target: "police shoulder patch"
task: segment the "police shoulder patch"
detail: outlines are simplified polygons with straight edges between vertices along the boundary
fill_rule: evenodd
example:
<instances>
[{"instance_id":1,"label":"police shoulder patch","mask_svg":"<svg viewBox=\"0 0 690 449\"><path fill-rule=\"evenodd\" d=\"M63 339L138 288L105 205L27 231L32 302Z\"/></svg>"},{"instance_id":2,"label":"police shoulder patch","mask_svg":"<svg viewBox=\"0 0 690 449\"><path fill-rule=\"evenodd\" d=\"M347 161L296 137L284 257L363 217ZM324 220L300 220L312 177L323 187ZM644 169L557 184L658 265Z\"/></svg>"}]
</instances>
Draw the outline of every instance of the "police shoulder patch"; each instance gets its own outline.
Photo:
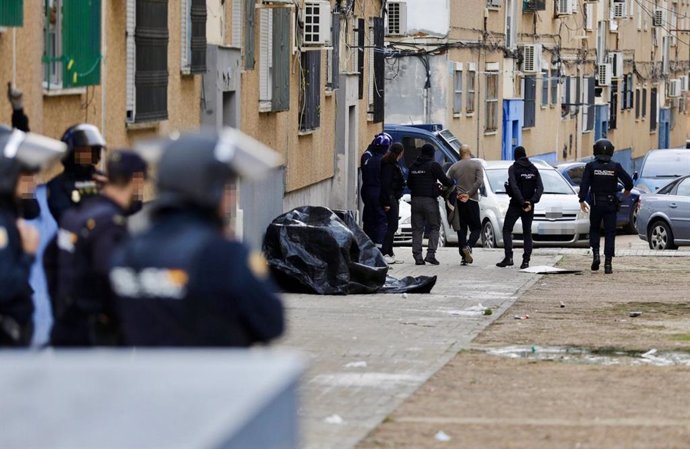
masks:
<instances>
[{"instance_id":1,"label":"police shoulder patch","mask_svg":"<svg viewBox=\"0 0 690 449\"><path fill-rule=\"evenodd\" d=\"M251 271L257 278L264 279L268 277L268 265L266 260L262 254L258 252L254 251L249 255L248 264Z\"/></svg>"},{"instance_id":2,"label":"police shoulder patch","mask_svg":"<svg viewBox=\"0 0 690 449\"><path fill-rule=\"evenodd\" d=\"M113 223L119 226L125 225L126 221L125 217L121 215L117 214L113 216Z\"/></svg>"},{"instance_id":3,"label":"police shoulder patch","mask_svg":"<svg viewBox=\"0 0 690 449\"><path fill-rule=\"evenodd\" d=\"M7 247L8 243L8 235L7 231L5 227L0 226L0 249L3 249Z\"/></svg>"}]
</instances>

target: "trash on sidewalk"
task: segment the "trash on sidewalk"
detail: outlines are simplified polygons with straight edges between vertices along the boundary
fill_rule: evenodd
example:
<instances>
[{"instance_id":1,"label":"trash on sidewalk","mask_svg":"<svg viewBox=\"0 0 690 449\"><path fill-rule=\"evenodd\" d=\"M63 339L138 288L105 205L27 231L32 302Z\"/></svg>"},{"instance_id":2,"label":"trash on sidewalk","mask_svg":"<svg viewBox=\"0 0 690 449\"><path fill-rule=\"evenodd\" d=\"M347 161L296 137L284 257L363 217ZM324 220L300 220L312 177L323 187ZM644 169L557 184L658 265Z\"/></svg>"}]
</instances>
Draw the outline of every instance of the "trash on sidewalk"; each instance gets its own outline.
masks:
<instances>
[{"instance_id":1,"label":"trash on sidewalk","mask_svg":"<svg viewBox=\"0 0 690 449\"><path fill-rule=\"evenodd\" d=\"M451 439L451 437L444 432L442 431L440 431L436 433L435 438L437 441L446 442L450 441Z\"/></svg>"},{"instance_id":2,"label":"trash on sidewalk","mask_svg":"<svg viewBox=\"0 0 690 449\"><path fill-rule=\"evenodd\" d=\"M519 271L527 273L538 274L574 274L582 272L580 270L566 269L562 268L546 266L534 266L519 270Z\"/></svg>"},{"instance_id":3,"label":"trash on sidewalk","mask_svg":"<svg viewBox=\"0 0 690 449\"><path fill-rule=\"evenodd\" d=\"M529 319L529 315L527 314L523 315L515 315L513 318L516 320L524 320Z\"/></svg>"},{"instance_id":4,"label":"trash on sidewalk","mask_svg":"<svg viewBox=\"0 0 690 449\"><path fill-rule=\"evenodd\" d=\"M564 308L566 307L564 302L561 301L560 304L560 308Z\"/></svg>"},{"instance_id":5,"label":"trash on sidewalk","mask_svg":"<svg viewBox=\"0 0 690 449\"><path fill-rule=\"evenodd\" d=\"M487 315L486 310L492 310L487 308L480 303L476 306L472 306L462 310L451 310L447 311L448 314L454 316L474 316ZM488 313L489 316L492 313Z\"/></svg>"},{"instance_id":6,"label":"trash on sidewalk","mask_svg":"<svg viewBox=\"0 0 690 449\"><path fill-rule=\"evenodd\" d=\"M637 317L641 316L641 312L639 311L631 311L630 313L629 311L629 316L632 317Z\"/></svg>"},{"instance_id":7,"label":"trash on sidewalk","mask_svg":"<svg viewBox=\"0 0 690 449\"><path fill-rule=\"evenodd\" d=\"M375 293L429 293L437 280L436 276L408 277L397 279L387 275L389 269L380 251L356 223L353 212L333 211L324 207L303 206L281 215L269 225L264 239L263 250L275 280L282 289L289 292L339 295Z\"/></svg>"},{"instance_id":8,"label":"trash on sidewalk","mask_svg":"<svg viewBox=\"0 0 690 449\"><path fill-rule=\"evenodd\" d=\"M344 423L344 421L339 415L335 414L324 419L324 423L325 422L329 424L340 424Z\"/></svg>"},{"instance_id":9,"label":"trash on sidewalk","mask_svg":"<svg viewBox=\"0 0 690 449\"><path fill-rule=\"evenodd\" d=\"M345 365L345 368L363 368L367 367L367 362L365 361L358 361L354 362L350 362Z\"/></svg>"}]
</instances>

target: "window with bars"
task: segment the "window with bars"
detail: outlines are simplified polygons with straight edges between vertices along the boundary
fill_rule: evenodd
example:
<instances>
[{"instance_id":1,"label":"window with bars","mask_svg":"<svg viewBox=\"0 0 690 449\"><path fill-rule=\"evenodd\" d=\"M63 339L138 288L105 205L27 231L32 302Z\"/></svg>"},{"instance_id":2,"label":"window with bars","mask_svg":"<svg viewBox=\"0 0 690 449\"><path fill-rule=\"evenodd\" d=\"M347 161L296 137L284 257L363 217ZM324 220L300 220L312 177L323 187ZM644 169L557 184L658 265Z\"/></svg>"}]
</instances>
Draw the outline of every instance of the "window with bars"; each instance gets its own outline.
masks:
<instances>
[{"instance_id":1,"label":"window with bars","mask_svg":"<svg viewBox=\"0 0 690 449\"><path fill-rule=\"evenodd\" d=\"M498 102L498 72L488 71L486 73L486 95L485 99L486 107L486 117L485 132L495 132L498 128L499 111Z\"/></svg>"},{"instance_id":2,"label":"window with bars","mask_svg":"<svg viewBox=\"0 0 690 449\"><path fill-rule=\"evenodd\" d=\"M207 13L205 0L181 0L181 70L183 74L206 73L206 25Z\"/></svg>"},{"instance_id":3,"label":"window with bars","mask_svg":"<svg viewBox=\"0 0 690 449\"><path fill-rule=\"evenodd\" d=\"M300 131L304 132L317 129L320 125L320 109L321 91L320 87L321 79L320 75L321 67L321 51L305 51L301 53L301 68L299 126Z\"/></svg>"},{"instance_id":4,"label":"window with bars","mask_svg":"<svg viewBox=\"0 0 690 449\"><path fill-rule=\"evenodd\" d=\"M42 60L44 71L43 84L46 89L79 87L100 84L101 40L101 0L46 0L44 4L44 52Z\"/></svg>"},{"instance_id":5,"label":"window with bars","mask_svg":"<svg viewBox=\"0 0 690 449\"><path fill-rule=\"evenodd\" d=\"M462 108L463 80L463 65L460 63L454 63L453 89L454 93L453 98L453 114L458 115L462 113Z\"/></svg>"},{"instance_id":6,"label":"window with bars","mask_svg":"<svg viewBox=\"0 0 690 449\"><path fill-rule=\"evenodd\" d=\"M550 103L552 107L558 104L558 91L559 77L559 73L558 69L551 69L551 79L550 77L551 85L551 99Z\"/></svg>"},{"instance_id":7,"label":"window with bars","mask_svg":"<svg viewBox=\"0 0 690 449\"><path fill-rule=\"evenodd\" d=\"M476 75L476 71L473 67L469 67L469 69L467 72L467 96L466 113L470 114L474 113L475 106L475 91Z\"/></svg>"},{"instance_id":8,"label":"window with bars","mask_svg":"<svg viewBox=\"0 0 690 449\"><path fill-rule=\"evenodd\" d=\"M548 106L549 102L549 86L550 82L548 69L542 69L542 87L541 102L541 106L544 107Z\"/></svg>"},{"instance_id":9,"label":"window with bars","mask_svg":"<svg viewBox=\"0 0 690 449\"><path fill-rule=\"evenodd\" d=\"M625 75L623 81L623 89L621 99L621 110L629 110L633 108L633 78L631 73Z\"/></svg>"},{"instance_id":10,"label":"window with bars","mask_svg":"<svg viewBox=\"0 0 690 449\"><path fill-rule=\"evenodd\" d=\"M610 91L609 122L609 129L617 129L617 121L618 99L618 81L611 81Z\"/></svg>"},{"instance_id":11,"label":"window with bars","mask_svg":"<svg viewBox=\"0 0 690 449\"><path fill-rule=\"evenodd\" d=\"M533 76L525 76L524 81L524 117L523 128L530 128L535 126L536 118L536 76L532 75Z\"/></svg>"}]
</instances>

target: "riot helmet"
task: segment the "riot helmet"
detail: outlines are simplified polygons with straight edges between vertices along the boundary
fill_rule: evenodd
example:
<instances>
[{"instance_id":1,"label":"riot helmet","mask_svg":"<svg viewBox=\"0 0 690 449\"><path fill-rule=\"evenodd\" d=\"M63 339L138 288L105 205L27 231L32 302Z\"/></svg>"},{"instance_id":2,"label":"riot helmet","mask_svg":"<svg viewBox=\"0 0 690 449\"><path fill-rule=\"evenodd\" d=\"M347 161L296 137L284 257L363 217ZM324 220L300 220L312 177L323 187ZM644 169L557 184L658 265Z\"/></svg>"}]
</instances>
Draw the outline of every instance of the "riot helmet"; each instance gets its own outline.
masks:
<instances>
[{"instance_id":1,"label":"riot helmet","mask_svg":"<svg viewBox=\"0 0 690 449\"><path fill-rule=\"evenodd\" d=\"M610 161L613 155L615 149L613 144L607 139L602 138L596 141L593 146L593 153L596 158L602 161L606 162Z\"/></svg>"},{"instance_id":2,"label":"riot helmet","mask_svg":"<svg viewBox=\"0 0 690 449\"><path fill-rule=\"evenodd\" d=\"M63 159L63 165L67 168L73 167L79 165L95 165L100 162L102 150L104 150L106 146L105 140L96 126L85 123L72 126L66 130L61 139L67 146L67 153ZM76 150L82 148L90 148L90 155L85 159L80 159L78 154L76 154Z\"/></svg>"},{"instance_id":3,"label":"riot helmet","mask_svg":"<svg viewBox=\"0 0 690 449\"><path fill-rule=\"evenodd\" d=\"M384 152L388 150L392 143L392 138L387 132L383 132L376 135L372 141L371 146L375 149L384 151Z\"/></svg>"}]
</instances>

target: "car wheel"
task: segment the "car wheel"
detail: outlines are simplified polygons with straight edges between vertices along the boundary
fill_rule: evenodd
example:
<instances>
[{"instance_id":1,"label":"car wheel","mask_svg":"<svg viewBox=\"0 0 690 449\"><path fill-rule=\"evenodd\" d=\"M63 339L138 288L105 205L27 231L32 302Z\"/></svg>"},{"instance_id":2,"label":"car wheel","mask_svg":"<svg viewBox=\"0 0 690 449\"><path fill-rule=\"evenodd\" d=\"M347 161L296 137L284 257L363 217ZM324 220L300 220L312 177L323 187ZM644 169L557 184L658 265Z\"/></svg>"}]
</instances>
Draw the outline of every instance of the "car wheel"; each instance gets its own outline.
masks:
<instances>
[{"instance_id":1,"label":"car wheel","mask_svg":"<svg viewBox=\"0 0 690 449\"><path fill-rule=\"evenodd\" d=\"M665 221L657 220L650 227L648 235L648 240L650 249L655 250L662 250L675 249L673 242L673 235L670 226Z\"/></svg>"},{"instance_id":2,"label":"car wheel","mask_svg":"<svg viewBox=\"0 0 690 449\"><path fill-rule=\"evenodd\" d=\"M631 234L637 234L638 232L636 226L638 214L638 202L636 202L631 206L631 210L629 216L629 220L624 229L626 233Z\"/></svg>"},{"instance_id":3,"label":"car wheel","mask_svg":"<svg viewBox=\"0 0 690 449\"><path fill-rule=\"evenodd\" d=\"M486 220L482 227L482 243L484 248L495 248L497 247L495 231L492 224L490 220Z\"/></svg>"}]
</instances>

